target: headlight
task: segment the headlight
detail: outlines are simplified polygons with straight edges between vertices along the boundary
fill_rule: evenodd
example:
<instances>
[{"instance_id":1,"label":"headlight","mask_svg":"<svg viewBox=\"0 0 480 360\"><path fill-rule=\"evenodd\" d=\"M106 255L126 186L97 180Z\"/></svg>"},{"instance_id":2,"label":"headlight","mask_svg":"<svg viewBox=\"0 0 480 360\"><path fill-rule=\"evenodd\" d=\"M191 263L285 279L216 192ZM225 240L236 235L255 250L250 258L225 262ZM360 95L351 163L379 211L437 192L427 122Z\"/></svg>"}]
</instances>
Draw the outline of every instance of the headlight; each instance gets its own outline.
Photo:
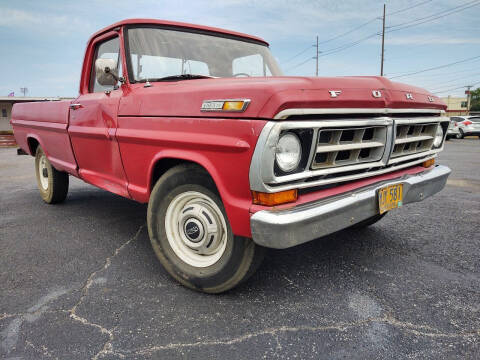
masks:
<instances>
[{"instance_id":1,"label":"headlight","mask_svg":"<svg viewBox=\"0 0 480 360\"><path fill-rule=\"evenodd\" d=\"M276 162L280 170L284 172L290 172L296 169L300 162L302 153L301 144L298 136L291 132L287 132L280 137L277 144L276 149Z\"/></svg>"},{"instance_id":2,"label":"headlight","mask_svg":"<svg viewBox=\"0 0 480 360\"><path fill-rule=\"evenodd\" d=\"M436 148L440 147L442 143L444 134L442 128L443 127L439 124L437 127L436 133L435 136L433 143L433 147Z\"/></svg>"}]
</instances>

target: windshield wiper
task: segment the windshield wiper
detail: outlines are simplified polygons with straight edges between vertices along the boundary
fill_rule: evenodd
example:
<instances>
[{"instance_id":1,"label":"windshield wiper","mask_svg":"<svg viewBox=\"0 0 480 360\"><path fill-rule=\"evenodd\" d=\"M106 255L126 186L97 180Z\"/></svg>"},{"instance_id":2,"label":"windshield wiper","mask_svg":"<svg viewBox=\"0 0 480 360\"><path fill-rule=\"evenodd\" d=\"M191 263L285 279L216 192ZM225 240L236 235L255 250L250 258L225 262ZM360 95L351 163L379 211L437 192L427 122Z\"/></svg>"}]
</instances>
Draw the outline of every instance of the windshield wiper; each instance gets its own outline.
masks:
<instances>
[{"instance_id":1,"label":"windshield wiper","mask_svg":"<svg viewBox=\"0 0 480 360\"><path fill-rule=\"evenodd\" d=\"M168 81L181 80L200 79L214 78L215 77L205 75L195 74L179 74L177 75L173 75L160 78L152 79L147 79L150 81Z\"/></svg>"}]
</instances>

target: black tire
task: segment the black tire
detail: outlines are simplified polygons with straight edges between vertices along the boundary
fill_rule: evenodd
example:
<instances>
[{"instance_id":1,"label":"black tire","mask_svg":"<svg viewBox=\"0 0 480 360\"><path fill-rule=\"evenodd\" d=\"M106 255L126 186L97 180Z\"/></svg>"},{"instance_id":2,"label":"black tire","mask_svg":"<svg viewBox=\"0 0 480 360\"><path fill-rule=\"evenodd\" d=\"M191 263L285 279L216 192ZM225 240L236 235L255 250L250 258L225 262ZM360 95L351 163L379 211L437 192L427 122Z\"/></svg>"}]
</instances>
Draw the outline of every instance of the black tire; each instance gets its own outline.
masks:
<instances>
[{"instance_id":1,"label":"black tire","mask_svg":"<svg viewBox=\"0 0 480 360\"><path fill-rule=\"evenodd\" d=\"M219 293L227 291L245 280L254 273L262 261L264 253L264 248L257 245L250 239L233 235L223 204L217 192L215 184L207 172L197 165L187 164L182 164L167 171L156 183L151 194L148 206L147 218L148 230L152 246L160 262L171 276L184 285L192 289L208 293ZM172 217L172 210L167 214L170 203L172 209L179 197L193 193L208 197L218 208L216 214L218 221L222 215L226 227L221 238L224 248L215 262L207 266L195 266L180 257L178 251L173 249L168 239L166 230L168 219L179 219L171 229L183 229L183 233L179 230L180 236L188 236L188 223L192 218L185 220L184 225L180 225L180 218ZM198 243L207 243L203 240L208 234L206 228L201 222L202 236ZM190 205L181 205L184 206L179 213L181 217L188 210ZM177 236L170 230L170 240L175 243Z\"/></svg>"},{"instance_id":2,"label":"black tire","mask_svg":"<svg viewBox=\"0 0 480 360\"><path fill-rule=\"evenodd\" d=\"M388 212L386 212L382 214L378 214L373 216L354 225L351 227L358 229L365 228L374 224L382 219L387 213Z\"/></svg>"},{"instance_id":3,"label":"black tire","mask_svg":"<svg viewBox=\"0 0 480 360\"><path fill-rule=\"evenodd\" d=\"M460 129L458 134L456 134L456 138L458 139L462 139L464 138L464 134L462 130Z\"/></svg>"},{"instance_id":4,"label":"black tire","mask_svg":"<svg viewBox=\"0 0 480 360\"><path fill-rule=\"evenodd\" d=\"M67 173L56 170L51 164L41 147L39 145L36 150L35 161L35 171L37 180L37 184L42 198L47 204L54 204L63 202L67 197L69 185L69 177ZM48 183L46 187L43 186L41 178L42 174L45 179L45 174ZM40 167L42 161L44 162L41 170Z\"/></svg>"}]
</instances>

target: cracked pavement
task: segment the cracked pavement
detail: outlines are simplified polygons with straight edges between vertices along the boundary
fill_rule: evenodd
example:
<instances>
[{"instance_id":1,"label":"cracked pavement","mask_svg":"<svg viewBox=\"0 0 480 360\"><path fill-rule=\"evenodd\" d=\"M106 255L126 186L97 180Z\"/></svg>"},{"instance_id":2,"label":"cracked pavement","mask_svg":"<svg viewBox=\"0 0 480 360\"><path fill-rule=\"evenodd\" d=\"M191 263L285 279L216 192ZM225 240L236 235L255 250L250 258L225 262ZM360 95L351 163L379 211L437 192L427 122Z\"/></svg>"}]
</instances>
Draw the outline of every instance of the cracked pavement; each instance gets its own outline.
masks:
<instances>
[{"instance_id":1,"label":"cracked pavement","mask_svg":"<svg viewBox=\"0 0 480 360\"><path fill-rule=\"evenodd\" d=\"M214 296L191 291L174 282L158 263L151 249L145 225L146 206L100 190L72 178L69 196L64 204L52 206L43 203L37 191L32 158L15 156L15 149L0 149L0 358L5 359L255 359L259 358L364 359L427 359L480 359L480 140L450 140L437 162L451 167L453 171L446 188L434 197L392 212L376 225L364 230L348 230L290 249L268 251L263 265L247 283L225 294Z\"/></svg>"}]
</instances>

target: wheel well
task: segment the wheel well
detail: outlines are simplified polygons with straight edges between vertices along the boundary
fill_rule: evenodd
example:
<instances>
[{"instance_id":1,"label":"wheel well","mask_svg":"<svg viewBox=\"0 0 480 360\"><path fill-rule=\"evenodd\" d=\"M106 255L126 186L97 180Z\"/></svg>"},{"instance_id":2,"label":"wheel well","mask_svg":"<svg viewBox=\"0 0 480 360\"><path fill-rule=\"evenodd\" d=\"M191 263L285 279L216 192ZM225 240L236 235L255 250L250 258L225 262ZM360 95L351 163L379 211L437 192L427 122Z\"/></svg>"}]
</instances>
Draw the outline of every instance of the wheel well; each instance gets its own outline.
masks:
<instances>
[{"instance_id":1,"label":"wheel well","mask_svg":"<svg viewBox=\"0 0 480 360\"><path fill-rule=\"evenodd\" d=\"M35 156L36 151L38 146L39 146L39 143L35 138L29 137L27 140L28 145L30 152L32 156Z\"/></svg>"},{"instance_id":2,"label":"wheel well","mask_svg":"<svg viewBox=\"0 0 480 360\"><path fill-rule=\"evenodd\" d=\"M217 188L215 182L212 177L209 173L204 167L199 164L195 162L181 159L173 158L165 158L158 160L155 164L152 172L152 176L150 190L151 191L160 177L167 171L172 168L181 164L190 164L197 167L206 173L212 179L213 185ZM218 189L217 190L218 193Z\"/></svg>"}]
</instances>

